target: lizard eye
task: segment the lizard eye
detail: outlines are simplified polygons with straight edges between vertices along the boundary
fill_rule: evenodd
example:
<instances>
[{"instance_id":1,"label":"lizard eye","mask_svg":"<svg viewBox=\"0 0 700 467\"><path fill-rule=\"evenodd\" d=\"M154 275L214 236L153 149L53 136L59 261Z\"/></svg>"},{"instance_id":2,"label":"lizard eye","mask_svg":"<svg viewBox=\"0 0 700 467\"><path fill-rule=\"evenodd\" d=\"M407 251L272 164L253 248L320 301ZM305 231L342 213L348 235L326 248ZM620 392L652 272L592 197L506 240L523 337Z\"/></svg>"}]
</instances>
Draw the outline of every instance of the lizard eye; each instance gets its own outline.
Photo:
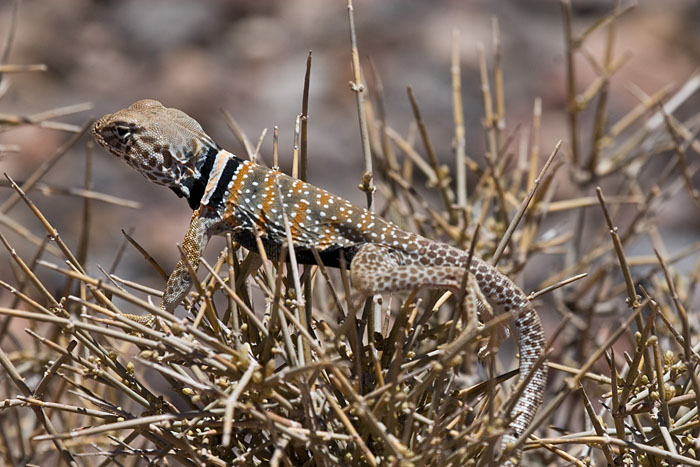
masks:
<instances>
[{"instance_id":1,"label":"lizard eye","mask_svg":"<svg viewBox=\"0 0 700 467\"><path fill-rule=\"evenodd\" d=\"M131 128L127 126L123 125L118 125L114 127L113 131L118 140L123 144L127 142L130 138L132 134Z\"/></svg>"}]
</instances>

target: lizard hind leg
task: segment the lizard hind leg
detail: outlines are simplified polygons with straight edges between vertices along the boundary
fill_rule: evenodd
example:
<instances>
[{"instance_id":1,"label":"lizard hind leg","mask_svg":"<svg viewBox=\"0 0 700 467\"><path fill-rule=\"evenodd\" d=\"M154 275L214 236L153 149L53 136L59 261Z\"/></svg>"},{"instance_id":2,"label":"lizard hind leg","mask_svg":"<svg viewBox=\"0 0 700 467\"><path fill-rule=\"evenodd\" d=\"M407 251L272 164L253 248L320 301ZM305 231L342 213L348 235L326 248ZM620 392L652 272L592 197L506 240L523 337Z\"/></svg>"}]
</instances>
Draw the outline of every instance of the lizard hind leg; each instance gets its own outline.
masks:
<instances>
[{"instance_id":1,"label":"lizard hind leg","mask_svg":"<svg viewBox=\"0 0 700 467\"><path fill-rule=\"evenodd\" d=\"M466 271L464 267L454 265L426 266L416 264L412 261L402 261L401 253L389 247L377 244L365 244L358 251L351 263L351 280L354 287L364 293L371 294L405 291L421 286L442 287L449 288L456 292L461 288L464 275ZM467 282L468 291L464 299L465 310L476 310L481 322L487 321L494 317L495 311L474 280ZM507 327L495 330L494 336L496 345L508 337ZM486 358L486 346L480 350L480 358ZM475 316L468 316L467 321L471 323L476 323Z\"/></svg>"},{"instance_id":2,"label":"lizard hind leg","mask_svg":"<svg viewBox=\"0 0 700 467\"><path fill-rule=\"evenodd\" d=\"M352 285L361 292L368 294L375 294L410 290L416 287L425 286L453 288L459 288L466 269L456 266L424 266L417 264L404 264L401 260L401 253L390 247L378 244L368 243L360 247L351 262L350 272Z\"/></svg>"}]
</instances>

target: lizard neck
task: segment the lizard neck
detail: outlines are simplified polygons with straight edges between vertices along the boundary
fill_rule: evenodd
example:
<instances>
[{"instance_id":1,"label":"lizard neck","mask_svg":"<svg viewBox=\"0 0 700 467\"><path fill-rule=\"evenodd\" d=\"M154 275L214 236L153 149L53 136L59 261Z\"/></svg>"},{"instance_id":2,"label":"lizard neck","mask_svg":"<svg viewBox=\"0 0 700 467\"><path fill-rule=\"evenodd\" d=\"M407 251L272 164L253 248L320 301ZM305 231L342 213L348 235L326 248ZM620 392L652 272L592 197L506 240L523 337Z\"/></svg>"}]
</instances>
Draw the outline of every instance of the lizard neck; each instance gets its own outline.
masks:
<instances>
[{"instance_id":1,"label":"lizard neck","mask_svg":"<svg viewBox=\"0 0 700 467\"><path fill-rule=\"evenodd\" d=\"M216 145L208 148L201 158L202 162L195 165L200 166L194 175L185 178L176 186L170 186L171 190L175 192L180 197L185 197L191 209L196 210L199 206L203 196L218 154L222 150Z\"/></svg>"},{"instance_id":2,"label":"lizard neck","mask_svg":"<svg viewBox=\"0 0 700 467\"><path fill-rule=\"evenodd\" d=\"M213 166L210 172L208 181L206 184L203 195L200 199L199 204L208 206L216 210L225 209L226 200L225 198L243 161L239 158L226 150L221 150L215 155Z\"/></svg>"},{"instance_id":3,"label":"lizard neck","mask_svg":"<svg viewBox=\"0 0 700 467\"><path fill-rule=\"evenodd\" d=\"M203 204L208 205L216 209L223 205L225 192L238 167L243 161L231 153L216 146L211 146L202 158L197 171L194 175L186 178L177 186L171 188L178 196L186 198L191 209L196 210Z\"/></svg>"}]
</instances>

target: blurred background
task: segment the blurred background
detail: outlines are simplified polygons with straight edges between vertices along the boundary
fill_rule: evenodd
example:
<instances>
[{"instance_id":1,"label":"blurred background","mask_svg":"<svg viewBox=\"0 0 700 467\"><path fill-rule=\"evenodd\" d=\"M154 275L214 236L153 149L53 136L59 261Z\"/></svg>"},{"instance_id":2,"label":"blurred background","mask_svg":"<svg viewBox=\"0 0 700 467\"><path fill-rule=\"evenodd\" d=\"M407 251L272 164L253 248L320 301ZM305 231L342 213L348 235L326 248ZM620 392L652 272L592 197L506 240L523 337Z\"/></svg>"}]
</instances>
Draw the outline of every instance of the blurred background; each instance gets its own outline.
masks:
<instances>
[{"instance_id":1,"label":"blurred background","mask_svg":"<svg viewBox=\"0 0 700 467\"><path fill-rule=\"evenodd\" d=\"M262 147L263 158L270 163L272 126L279 126L282 169L289 170L295 116L300 113L304 72L308 50L313 50L309 130L310 181L362 205L365 197L357 188L363 168L354 94L347 85L351 78L348 19L345 1L282 0L276 1L235 1L155 0L151 1L25 0L20 7L15 40L7 62L17 64L46 63L48 72L8 75L10 86L0 102L0 113L25 115L82 102L92 102L94 109L61 119L77 125L146 97L160 100L167 106L180 108L196 118L221 145L240 155L245 153L225 124L221 109L231 112L254 143L265 127L269 132ZM485 136L481 123L483 112L476 49L481 41L491 62L493 48L492 21L497 17L502 41L508 128L530 126L534 98L543 98L541 153L547 154L559 139L567 140L564 37L561 7L558 1L354 1L360 55L366 72L371 58L384 84L388 123L404 135L413 119L405 88L412 85L440 161L453 168L453 125L450 77L450 56L453 29L460 30L463 93L468 155L483 162ZM610 119L614 121L639 103L626 87L632 82L650 95L668 83L682 84L697 68L700 55L700 1L673 0L668 2L643 1L619 20L615 54L633 54L611 82ZM177 258L174 245L182 239L191 211L167 189L149 183L96 147L93 172L95 190L141 202L139 210L94 203L92 241L88 265L108 264L122 239L120 228L136 227L135 236L169 271ZM18 180L26 179L69 135L28 125L14 127L0 134L0 144L20 144L21 152L1 155L2 170ZM31 196L48 214L70 246L77 242L81 199L35 193ZM76 145L51 172L46 181L63 186L83 186L85 144ZM574 29L577 33L614 8L614 2L599 0L573 1ZM666 228L698 229L697 219L689 222L687 209L662 215ZM579 93L596 77L595 69L579 57ZM13 1L0 1L0 38L4 38L10 24ZM132 249L122 264L150 276L150 267ZM34 222L21 203L12 209L11 216L30 225ZM592 53L601 54L606 34L598 33L589 44ZM3 199L11 190L3 187ZM140 280L136 271L129 278Z\"/></svg>"}]
</instances>

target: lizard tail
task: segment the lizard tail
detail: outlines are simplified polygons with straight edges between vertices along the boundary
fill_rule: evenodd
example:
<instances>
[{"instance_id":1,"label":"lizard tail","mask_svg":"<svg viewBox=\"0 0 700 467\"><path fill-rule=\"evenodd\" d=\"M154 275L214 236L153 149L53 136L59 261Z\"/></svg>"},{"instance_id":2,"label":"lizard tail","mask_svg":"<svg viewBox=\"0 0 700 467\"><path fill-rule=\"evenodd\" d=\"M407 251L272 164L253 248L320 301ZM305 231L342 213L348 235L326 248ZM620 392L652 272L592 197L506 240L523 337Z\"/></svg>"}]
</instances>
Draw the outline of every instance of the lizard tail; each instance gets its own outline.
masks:
<instances>
[{"instance_id":1,"label":"lizard tail","mask_svg":"<svg viewBox=\"0 0 700 467\"><path fill-rule=\"evenodd\" d=\"M542 324L537 311L520 288L493 266L477 258L473 258L470 269L482 293L501 310L512 314L517 342L520 354L519 384L523 384L525 380L530 378L510 414L510 422L501 442L501 453L507 451L510 444L520 437L530 425L542 402L547 379L547 367L544 361L538 368L536 363L545 350L545 339ZM521 448L509 454L511 458L520 459ZM505 465L510 465L507 460Z\"/></svg>"},{"instance_id":2,"label":"lizard tail","mask_svg":"<svg viewBox=\"0 0 700 467\"><path fill-rule=\"evenodd\" d=\"M533 306L528 301L522 310L513 310L516 336L520 351L520 364L519 385L534 371L524 390L514 406L511 415L511 422L508 430L502 438L501 445L501 452L506 451L510 443L514 443L524 432L531 423L542 402L547 379L547 369L546 362L535 368L537 361L544 350L545 342L542 325L538 315ZM512 453L511 457L520 458L521 448ZM514 465L509 461L505 461L504 465Z\"/></svg>"}]
</instances>

